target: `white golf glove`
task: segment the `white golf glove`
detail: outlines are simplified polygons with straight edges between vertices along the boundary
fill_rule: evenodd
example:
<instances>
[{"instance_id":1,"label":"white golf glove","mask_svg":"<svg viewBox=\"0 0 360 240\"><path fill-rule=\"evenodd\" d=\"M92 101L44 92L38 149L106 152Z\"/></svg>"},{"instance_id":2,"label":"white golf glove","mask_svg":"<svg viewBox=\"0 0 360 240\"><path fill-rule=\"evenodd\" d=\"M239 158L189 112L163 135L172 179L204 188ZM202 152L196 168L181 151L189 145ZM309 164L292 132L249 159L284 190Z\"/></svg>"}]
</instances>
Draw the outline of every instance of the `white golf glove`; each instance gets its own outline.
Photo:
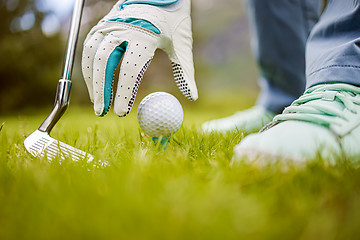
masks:
<instances>
[{"instance_id":1,"label":"white golf glove","mask_svg":"<svg viewBox=\"0 0 360 240\"><path fill-rule=\"evenodd\" d=\"M144 73L153 58L156 49L163 49L168 55L172 63L175 81L184 95L191 100L196 100L198 96L194 76L194 70L192 48L192 39L190 9L190 0L119 0L112 9L90 32L85 40L82 59L82 70L89 92L91 100L94 104L95 113L100 116L104 116L109 110L113 98L114 98L114 110L117 115L124 116L129 113L134 103L137 92ZM113 97L113 79L115 70L122 58L116 93Z\"/></svg>"}]
</instances>

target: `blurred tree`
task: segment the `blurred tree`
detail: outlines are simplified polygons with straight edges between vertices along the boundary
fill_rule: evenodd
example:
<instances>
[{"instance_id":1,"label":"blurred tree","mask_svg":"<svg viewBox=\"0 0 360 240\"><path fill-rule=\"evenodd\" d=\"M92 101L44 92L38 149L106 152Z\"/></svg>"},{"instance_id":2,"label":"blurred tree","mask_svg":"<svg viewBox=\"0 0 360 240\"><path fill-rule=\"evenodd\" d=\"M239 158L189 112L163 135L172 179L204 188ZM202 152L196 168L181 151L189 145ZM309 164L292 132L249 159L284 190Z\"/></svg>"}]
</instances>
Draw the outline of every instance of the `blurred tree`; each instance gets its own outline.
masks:
<instances>
[{"instance_id":1,"label":"blurred tree","mask_svg":"<svg viewBox=\"0 0 360 240\"><path fill-rule=\"evenodd\" d=\"M3 18L0 22L0 92L0 113L2 114L15 111L19 109L31 106L39 107L50 103L55 91L57 79L60 75L61 60L63 55L64 43L59 34L51 36L46 36L41 29L41 23L48 12L42 12L37 9L35 0L1 0L0 5L0 14Z\"/></svg>"},{"instance_id":2,"label":"blurred tree","mask_svg":"<svg viewBox=\"0 0 360 240\"><path fill-rule=\"evenodd\" d=\"M70 20L70 15L61 25L61 30L50 35L45 33L42 28L42 24L45 17L52 14L51 10L43 10L47 8L42 7L43 0L0 0L0 15L2 18L0 25L0 114L13 113L25 108L37 108L47 106L53 103L58 78L61 76L62 65ZM80 61L79 62L82 48L82 43L90 27L96 24L96 22L110 10L116 0L87 0L84 11L82 22L81 34L77 50L77 55L74 70L74 79L79 80L74 82L73 98L76 102L87 101L86 87L81 80Z\"/></svg>"}]
</instances>

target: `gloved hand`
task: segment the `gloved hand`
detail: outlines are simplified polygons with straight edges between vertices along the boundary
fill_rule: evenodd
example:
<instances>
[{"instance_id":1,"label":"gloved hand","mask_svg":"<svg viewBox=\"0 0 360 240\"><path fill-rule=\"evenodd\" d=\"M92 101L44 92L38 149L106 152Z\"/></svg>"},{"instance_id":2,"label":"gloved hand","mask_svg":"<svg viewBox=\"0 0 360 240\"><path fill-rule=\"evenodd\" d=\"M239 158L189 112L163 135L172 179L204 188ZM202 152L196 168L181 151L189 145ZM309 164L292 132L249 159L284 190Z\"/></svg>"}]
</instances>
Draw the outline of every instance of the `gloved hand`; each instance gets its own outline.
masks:
<instances>
[{"instance_id":1,"label":"gloved hand","mask_svg":"<svg viewBox=\"0 0 360 240\"><path fill-rule=\"evenodd\" d=\"M114 105L114 110L117 115L124 116L129 113L134 103L137 92L144 73L152 60L156 49L163 49L168 55L172 63L175 81L184 95L191 100L196 100L198 96L194 76L194 72L192 48L192 40L190 10L190 0L119 0L112 9L96 26L92 28L85 41L82 59L82 70L96 114L103 117L109 110L113 98L115 98ZM115 70L122 58L116 95L113 97L113 80Z\"/></svg>"}]
</instances>

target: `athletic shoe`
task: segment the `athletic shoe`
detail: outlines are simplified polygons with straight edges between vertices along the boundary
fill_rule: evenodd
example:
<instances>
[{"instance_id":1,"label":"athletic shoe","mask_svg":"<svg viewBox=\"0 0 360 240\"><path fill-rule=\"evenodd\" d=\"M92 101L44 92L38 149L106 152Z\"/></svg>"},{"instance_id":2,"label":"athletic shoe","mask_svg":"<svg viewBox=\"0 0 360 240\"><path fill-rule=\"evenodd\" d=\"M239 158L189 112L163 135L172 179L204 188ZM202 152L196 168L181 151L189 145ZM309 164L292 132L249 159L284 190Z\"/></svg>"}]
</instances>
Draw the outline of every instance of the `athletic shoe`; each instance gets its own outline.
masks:
<instances>
[{"instance_id":1,"label":"athletic shoe","mask_svg":"<svg viewBox=\"0 0 360 240\"><path fill-rule=\"evenodd\" d=\"M290 160L293 162L303 162L320 158L332 163L339 159L360 157L360 88L347 84L337 83L339 84L325 84L317 85L308 89L300 98L296 100L279 115L275 116L272 123L267 126L259 133L250 135L245 138L235 147L233 163L243 160L247 160L269 161L272 159L281 160Z\"/></svg>"},{"instance_id":2,"label":"athletic shoe","mask_svg":"<svg viewBox=\"0 0 360 240\"><path fill-rule=\"evenodd\" d=\"M243 111L237 112L229 117L213 120L206 122L202 126L202 130L205 132L225 132L234 130L238 130L247 133L257 132L258 131L271 121L275 114L267 110L263 107L259 106L255 106L251 108Z\"/></svg>"}]
</instances>

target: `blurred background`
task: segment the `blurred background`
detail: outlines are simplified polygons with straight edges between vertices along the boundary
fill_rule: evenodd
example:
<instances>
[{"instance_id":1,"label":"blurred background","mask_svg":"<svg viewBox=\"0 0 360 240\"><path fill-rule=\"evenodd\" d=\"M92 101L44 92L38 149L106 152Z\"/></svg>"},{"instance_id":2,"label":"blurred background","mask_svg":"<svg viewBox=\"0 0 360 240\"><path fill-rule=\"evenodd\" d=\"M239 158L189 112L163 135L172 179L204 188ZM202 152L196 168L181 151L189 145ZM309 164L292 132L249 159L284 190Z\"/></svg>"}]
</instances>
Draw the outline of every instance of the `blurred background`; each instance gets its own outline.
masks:
<instances>
[{"instance_id":1,"label":"blurred background","mask_svg":"<svg viewBox=\"0 0 360 240\"><path fill-rule=\"evenodd\" d=\"M57 82L61 75L63 60L74 0L0 0L0 57L0 115L17 114L53 106ZM246 7L243 0L192 0L192 13L194 41L194 56L197 82L199 91L199 100L194 104L209 101L221 103L224 98L233 98L235 104L246 96L250 102L255 99L258 88L256 80L257 72L250 48L248 20L246 14ZM87 33L93 25L109 11L115 2L114 0L87 0L84 9L80 36L72 79L73 85L71 96L71 104L91 106L85 84L82 79L80 62L83 42ZM182 104L191 104L181 96L173 80L170 61L162 51L158 50L154 59L144 77L138 94L137 103L147 94L154 91L167 91L178 97Z\"/></svg>"}]
</instances>

